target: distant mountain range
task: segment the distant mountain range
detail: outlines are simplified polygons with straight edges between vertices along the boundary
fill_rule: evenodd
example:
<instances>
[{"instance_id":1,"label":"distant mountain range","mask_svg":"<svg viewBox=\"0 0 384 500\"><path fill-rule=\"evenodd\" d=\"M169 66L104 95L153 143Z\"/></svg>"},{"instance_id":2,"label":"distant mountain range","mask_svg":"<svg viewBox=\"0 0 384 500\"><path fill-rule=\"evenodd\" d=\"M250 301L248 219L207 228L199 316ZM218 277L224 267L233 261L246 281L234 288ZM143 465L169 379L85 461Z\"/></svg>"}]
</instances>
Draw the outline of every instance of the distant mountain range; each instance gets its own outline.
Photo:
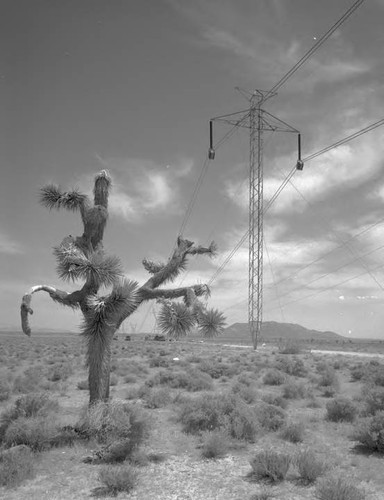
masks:
<instances>
[{"instance_id":1,"label":"distant mountain range","mask_svg":"<svg viewBox=\"0 0 384 500\"><path fill-rule=\"evenodd\" d=\"M262 323L261 338L267 341L272 340L291 340L310 341L311 339L319 341L328 341L345 340L345 337L330 331L323 332L315 330L311 330L297 324L275 322L271 321ZM250 333L248 323L234 323L234 324L226 328L222 334L213 341L223 343L228 343L251 344Z\"/></svg>"}]
</instances>

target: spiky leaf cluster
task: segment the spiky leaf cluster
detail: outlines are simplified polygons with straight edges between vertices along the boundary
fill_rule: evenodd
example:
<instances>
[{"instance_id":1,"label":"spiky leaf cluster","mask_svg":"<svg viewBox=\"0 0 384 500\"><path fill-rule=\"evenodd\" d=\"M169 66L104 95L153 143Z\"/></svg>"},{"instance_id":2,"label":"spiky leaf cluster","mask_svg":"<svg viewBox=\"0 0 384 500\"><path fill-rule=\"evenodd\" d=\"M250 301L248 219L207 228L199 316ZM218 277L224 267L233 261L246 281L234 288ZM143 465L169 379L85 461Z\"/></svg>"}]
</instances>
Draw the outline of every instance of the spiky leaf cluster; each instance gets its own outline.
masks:
<instances>
[{"instance_id":1,"label":"spiky leaf cluster","mask_svg":"<svg viewBox=\"0 0 384 500\"><path fill-rule=\"evenodd\" d=\"M224 327L226 323L226 319L222 313L216 309L205 310L199 311L197 319L198 325L198 329L202 336L207 338L211 338L220 335L223 331Z\"/></svg>"},{"instance_id":2,"label":"spiky leaf cluster","mask_svg":"<svg viewBox=\"0 0 384 500\"><path fill-rule=\"evenodd\" d=\"M49 209L59 209L63 208L69 210L74 211L80 208L84 203L87 199L87 196L81 193L75 189L69 192L62 192L58 186L51 184L43 187L40 191L40 203L44 206Z\"/></svg>"},{"instance_id":3,"label":"spiky leaf cluster","mask_svg":"<svg viewBox=\"0 0 384 500\"><path fill-rule=\"evenodd\" d=\"M84 280L91 279L94 284L98 286L102 285L107 286L113 285L122 275L122 271L120 261L117 257L107 255L100 249L87 255L76 245L75 240L71 237L66 237L59 247L54 248L54 253L57 260L57 271L61 279L68 281Z\"/></svg>"},{"instance_id":4,"label":"spiky leaf cluster","mask_svg":"<svg viewBox=\"0 0 384 500\"><path fill-rule=\"evenodd\" d=\"M182 303L168 301L164 301L158 317L158 324L161 330L168 336L176 339L182 336L186 336L194 325L196 321L196 316L193 310Z\"/></svg>"}]
</instances>

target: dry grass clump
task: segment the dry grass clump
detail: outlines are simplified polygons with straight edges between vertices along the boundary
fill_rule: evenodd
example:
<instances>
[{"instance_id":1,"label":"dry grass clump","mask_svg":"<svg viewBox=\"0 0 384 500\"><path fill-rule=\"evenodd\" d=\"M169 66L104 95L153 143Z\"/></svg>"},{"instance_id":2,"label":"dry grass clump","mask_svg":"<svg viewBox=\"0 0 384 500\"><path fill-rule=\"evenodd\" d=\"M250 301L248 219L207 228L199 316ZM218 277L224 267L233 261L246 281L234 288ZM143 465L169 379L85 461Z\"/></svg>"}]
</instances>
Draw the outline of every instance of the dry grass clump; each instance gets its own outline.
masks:
<instances>
[{"instance_id":1,"label":"dry grass clump","mask_svg":"<svg viewBox=\"0 0 384 500\"><path fill-rule=\"evenodd\" d=\"M184 389L193 392L213 389L213 382L211 377L207 374L195 369L191 369L186 372L167 370L161 370L145 382L148 387L152 387L156 385L166 385L171 388L178 389Z\"/></svg>"},{"instance_id":2,"label":"dry grass clump","mask_svg":"<svg viewBox=\"0 0 384 500\"><path fill-rule=\"evenodd\" d=\"M276 431L282 427L283 427L286 422L286 414L283 409L274 405L259 402L261 403L257 405L256 412L257 417L260 424L265 430L272 431Z\"/></svg>"},{"instance_id":3,"label":"dry grass clump","mask_svg":"<svg viewBox=\"0 0 384 500\"><path fill-rule=\"evenodd\" d=\"M124 464L122 465L110 465L101 467L99 474L99 481L104 484L104 489L103 493L106 495L111 494L109 495L116 496L120 492L129 492L134 489L138 482L138 472L135 468L128 464Z\"/></svg>"},{"instance_id":4,"label":"dry grass clump","mask_svg":"<svg viewBox=\"0 0 384 500\"><path fill-rule=\"evenodd\" d=\"M47 379L52 382L63 381L67 380L73 373L72 365L69 363L59 363L61 364L56 364L53 366L48 370Z\"/></svg>"},{"instance_id":5,"label":"dry grass clump","mask_svg":"<svg viewBox=\"0 0 384 500\"><path fill-rule=\"evenodd\" d=\"M302 353L303 349L301 345L297 341L293 340L291 340L284 342L280 343L278 347L280 355L281 354L293 354L293 355Z\"/></svg>"},{"instance_id":6,"label":"dry grass clump","mask_svg":"<svg viewBox=\"0 0 384 500\"><path fill-rule=\"evenodd\" d=\"M89 384L88 380L82 380L77 383L77 389L82 390L89 390Z\"/></svg>"},{"instance_id":7,"label":"dry grass clump","mask_svg":"<svg viewBox=\"0 0 384 500\"><path fill-rule=\"evenodd\" d=\"M268 370L265 374L263 378L263 383L266 385L271 385L275 386L284 384L286 380L286 376L280 371L276 369L271 369L273 370Z\"/></svg>"},{"instance_id":8,"label":"dry grass clump","mask_svg":"<svg viewBox=\"0 0 384 500\"><path fill-rule=\"evenodd\" d=\"M290 442L295 443L303 442L305 434L305 429L301 422L293 422L285 425L282 429L280 433L280 437L285 440Z\"/></svg>"},{"instance_id":9,"label":"dry grass clump","mask_svg":"<svg viewBox=\"0 0 384 500\"><path fill-rule=\"evenodd\" d=\"M253 442L260 429L260 425L257 414L255 409L247 405L244 401L232 394L218 395L209 395L205 394L197 398L183 398L180 402L178 420L183 426L183 432L195 434L204 431L210 431L218 429L224 430L232 437L239 440L243 440Z\"/></svg>"},{"instance_id":10,"label":"dry grass clump","mask_svg":"<svg viewBox=\"0 0 384 500\"><path fill-rule=\"evenodd\" d=\"M305 398L307 394L307 390L306 386L302 383L294 382L295 381L290 381L288 382L282 386L282 394L284 398L289 399L301 399Z\"/></svg>"},{"instance_id":11,"label":"dry grass clump","mask_svg":"<svg viewBox=\"0 0 384 500\"><path fill-rule=\"evenodd\" d=\"M171 390L167 387L161 387L159 388L155 388L151 389L146 393L144 394L143 398L147 407L152 409L166 407L172 400Z\"/></svg>"},{"instance_id":12,"label":"dry grass clump","mask_svg":"<svg viewBox=\"0 0 384 500\"><path fill-rule=\"evenodd\" d=\"M40 387L42 383L45 379L45 371L43 367L39 366L35 366L26 369L22 374L15 378L13 385L13 392L26 394L35 392Z\"/></svg>"},{"instance_id":13,"label":"dry grass clump","mask_svg":"<svg viewBox=\"0 0 384 500\"><path fill-rule=\"evenodd\" d=\"M203 458L212 459L222 458L228 452L229 446L228 436L226 433L219 430L215 430L211 431L203 432L202 439L201 454Z\"/></svg>"},{"instance_id":14,"label":"dry grass clump","mask_svg":"<svg viewBox=\"0 0 384 500\"><path fill-rule=\"evenodd\" d=\"M363 401L365 405L365 410L367 415L373 415L380 411L384 411L384 387L369 386L365 386L362 390Z\"/></svg>"},{"instance_id":15,"label":"dry grass clump","mask_svg":"<svg viewBox=\"0 0 384 500\"><path fill-rule=\"evenodd\" d=\"M0 377L0 402L2 402L8 400L12 392L10 384L7 381L3 380Z\"/></svg>"},{"instance_id":16,"label":"dry grass clump","mask_svg":"<svg viewBox=\"0 0 384 500\"><path fill-rule=\"evenodd\" d=\"M288 405L288 400L283 397L279 395L273 394L264 394L261 398L265 403L276 406L283 408L281 409L286 409Z\"/></svg>"},{"instance_id":17,"label":"dry grass clump","mask_svg":"<svg viewBox=\"0 0 384 500\"><path fill-rule=\"evenodd\" d=\"M340 476L329 476L319 480L315 490L316 498L320 500L365 500L365 494L355 486L347 479Z\"/></svg>"},{"instance_id":18,"label":"dry grass clump","mask_svg":"<svg viewBox=\"0 0 384 500\"><path fill-rule=\"evenodd\" d=\"M368 450L381 453L384 453L384 410L375 414L374 416L362 419L359 423L353 434L352 438L357 441Z\"/></svg>"},{"instance_id":19,"label":"dry grass clump","mask_svg":"<svg viewBox=\"0 0 384 500\"><path fill-rule=\"evenodd\" d=\"M295 357L284 357L286 356L277 358L275 365L276 368L284 372L289 375L297 377L304 377L307 375L308 371L302 359Z\"/></svg>"},{"instance_id":20,"label":"dry grass clump","mask_svg":"<svg viewBox=\"0 0 384 500\"><path fill-rule=\"evenodd\" d=\"M94 438L100 443L104 445L96 454L96 459L103 462L117 462L125 460L140 446L148 435L149 425L149 421L147 416L140 408L120 400L115 400L108 402L100 402L95 404L89 408L79 423L78 427L84 435L90 438Z\"/></svg>"},{"instance_id":21,"label":"dry grass clump","mask_svg":"<svg viewBox=\"0 0 384 500\"><path fill-rule=\"evenodd\" d=\"M3 443L6 447L10 447L23 444L28 446L34 451L41 451L50 448L52 444L52 441L58 433L58 429L53 416L38 416L34 417L20 417L14 421L8 426L3 438Z\"/></svg>"},{"instance_id":22,"label":"dry grass clump","mask_svg":"<svg viewBox=\"0 0 384 500\"><path fill-rule=\"evenodd\" d=\"M246 403L250 404L256 401L258 395L255 389L247 385L242 384L242 383L237 382L231 387L231 391L246 402Z\"/></svg>"},{"instance_id":23,"label":"dry grass clump","mask_svg":"<svg viewBox=\"0 0 384 500\"><path fill-rule=\"evenodd\" d=\"M263 450L255 455L250 462L252 470L249 476L257 481L265 480L274 483L279 482L285 479L291 463L291 458L288 454L271 450Z\"/></svg>"},{"instance_id":24,"label":"dry grass clump","mask_svg":"<svg viewBox=\"0 0 384 500\"><path fill-rule=\"evenodd\" d=\"M275 496L271 491L268 491L264 489L263 490L252 495L249 500L269 500Z\"/></svg>"},{"instance_id":25,"label":"dry grass clump","mask_svg":"<svg viewBox=\"0 0 384 500\"><path fill-rule=\"evenodd\" d=\"M210 360L203 360L198 366L199 370L210 375L211 378L216 379L221 378L219 377L225 376L231 378L236 375L241 371L241 367L240 363L234 363L230 364L219 361L213 362Z\"/></svg>"},{"instance_id":26,"label":"dry grass clump","mask_svg":"<svg viewBox=\"0 0 384 500\"><path fill-rule=\"evenodd\" d=\"M19 397L12 406L3 411L0 415L0 441L2 440L9 426L19 418L26 418L24 419L39 417L45 417L58 410L58 404L57 400L51 398L50 394L44 393L32 393Z\"/></svg>"},{"instance_id":27,"label":"dry grass clump","mask_svg":"<svg viewBox=\"0 0 384 500\"><path fill-rule=\"evenodd\" d=\"M345 397L337 397L326 404L327 413L326 416L327 420L335 422L353 422L357 415L357 409L354 403L349 399Z\"/></svg>"},{"instance_id":28,"label":"dry grass clump","mask_svg":"<svg viewBox=\"0 0 384 500\"><path fill-rule=\"evenodd\" d=\"M306 484L310 484L314 483L317 479L325 473L327 469L327 465L321 460L317 458L316 454L310 450L304 450L299 453L296 457L294 462L298 470L299 475L301 480Z\"/></svg>"},{"instance_id":29,"label":"dry grass clump","mask_svg":"<svg viewBox=\"0 0 384 500\"><path fill-rule=\"evenodd\" d=\"M19 446L17 447L0 453L0 486L10 488L14 488L20 485L24 481L35 476L35 460L32 451L26 446Z\"/></svg>"}]
</instances>

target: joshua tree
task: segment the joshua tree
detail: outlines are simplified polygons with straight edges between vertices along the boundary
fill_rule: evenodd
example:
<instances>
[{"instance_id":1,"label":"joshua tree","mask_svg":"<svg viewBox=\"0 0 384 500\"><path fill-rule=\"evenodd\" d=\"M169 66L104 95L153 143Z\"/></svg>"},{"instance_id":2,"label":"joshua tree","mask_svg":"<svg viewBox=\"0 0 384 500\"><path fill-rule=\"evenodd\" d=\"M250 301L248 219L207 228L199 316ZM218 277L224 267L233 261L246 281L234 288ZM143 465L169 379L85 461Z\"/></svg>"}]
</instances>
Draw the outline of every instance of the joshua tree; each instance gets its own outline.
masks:
<instances>
[{"instance_id":1,"label":"joshua tree","mask_svg":"<svg viewBox=\"0 0 384 500\"><path fill-rule=\"evenodd\" d=\"M163 284L173 281L186 266L189 255L206 255L213 256L216 248L213 242L207 247L197 246L191 241L178 237L176 245L170 258L163 264L144 259L143 266L152 276L142 285L125 277L118 258L106 254L103 248L103 237L108 215L108 198L111 187L111 178L104 169L95 178L92 204L90 198L76 190L64 192L56 185L48 185L42 188L40 200L41 204L49 209L64 209L80 212L84 228L83 236L78 237L68 236L54 249L59 277L65 281L83 280L84 284L81 288L71 293L46 285L33 286L22 298L21 309L21 320L23 332L30 337L29 314L33 313L30 306L33 292L46 291L54 301L65 306L81 310L83 317L81 335L86 339L90 403L108 399L111 351L113 336L124 320L132 314L143 302L154 299L162 302L162 309L159 316L159 323L163 331L169 335L177 337L188 332L193 326L197 326L203 335L211 336L221 332L224 324L224 316L216 310L207 310L198 297L209 296L209 288L205 285L196 285L171 289L159 288ZM110 292L105 295L98 295L101 286L110 288ZM173 301L178 298L183 298L183 303Z\"/></svg>"}]
</instances>

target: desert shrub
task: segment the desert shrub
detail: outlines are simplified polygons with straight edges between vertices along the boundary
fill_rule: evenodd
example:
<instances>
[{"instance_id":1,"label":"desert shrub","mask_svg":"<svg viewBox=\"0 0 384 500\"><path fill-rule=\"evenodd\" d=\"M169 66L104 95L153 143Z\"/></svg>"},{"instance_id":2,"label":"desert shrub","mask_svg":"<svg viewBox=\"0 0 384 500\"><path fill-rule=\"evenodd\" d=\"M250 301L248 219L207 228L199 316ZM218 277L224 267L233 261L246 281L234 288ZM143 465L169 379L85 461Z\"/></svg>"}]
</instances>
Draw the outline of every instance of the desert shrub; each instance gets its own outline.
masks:
<instances>
[{"instance_id":1,"label":"desert shrub","mask_svg":"<svg viewBox=\"0 0 384 500\"><path fill-rule=\"evenodd\" d=\"M184 433L197 433L201 431L211 431L217 429L223 429L232 437L242 440L253 441L260 427L257 417L256 410L248 406L245 402L233 395L209 395L205 394L197 398L189 398L181 401L179 410L178 419L183 426Z\"/></svg>"},{"instance_id":2,"label":"desert shrub","mask_svg":"<svg viewBox=\"0 0 384 500\"><path fill-rule=\"evenodd\" d=\"M82 380L77 383L77 389L82 390L89 390L89 384L88 380Z\"/></svg>"},{"instance_id":3,"label":"desert shrub","mask_svg":"<svg viewBox=\"0 0 384 500\"><path fill-rule=\"evenodd\" d=\"M298 470L299 475L301 480L306 484L311 484L315 482L318 478L324 474L327 469L326 463L317 458L316 454L310 450L304 450L299 452L295 459L295 464Z\"/></svg>"},{"instance_id":4,"label":"desert shrub","mask_svg":"<svg viewBox=\"0 0 384 500\"><path fill-rule=\"evenodd\" d=\"M366 448L372 451L376 451L380 453L384 453L384 411L382 411L377 413L373 416L361 420L358 425L353 434L352 438L357 441Z\"/></svg>"},{"instance_id":5,"label":"desert shrub","mask_svg":"<svg viewBox=\"0 0 384 500\"><path fill-rule=\"evenodd\" d=\"M203 373L198 370L192 369L187 372L183 372L168 370L161 370L145 382L146 386L152 387L156 385L166 385L172 388L178 388L193 392L204 390L212 390L213 386L212 378L207 373Z\"/></svg>"},{"instance_id":6,"label":"desert shrub","mask_svg":"<svg viewBox=\"0 0 384 500\"><path fill-rule=\"evenodd\" d=\"M281 354L300 354L303 350L301 346L297 341L293 340L291 340L284 342L280 343L278 347L280 355Z\"/></svg>"},{"instance_id":7,"label":"desert shrub","mask_svg":"<svg viewBox=\"0 0 384 500\"><path fill-rule=\"evenodd\" d=\"M339 397L329 401L326 405L327 413L326 418L331 421L336 422L344 421L351 422L355 419L357 412L356 406L354 404L351 400L345 397Z\"/></svg>"},{"instance_id":8,"label":"desert shrub","mask_svg":"<svg viewBox=\"0 0 384 500\"><path fill-rule=\"evenodd\" d=\"M214 459L223 457L227 453L229 446L228 440L228 436L224 432L215 430L213 431L208 431L203 434L202 439L201 453L202 457L209 459Z\"/></svg>"},{"instance_id":9,"label":"desert shrub","mask_svg":"<svg viewBox=\"0 0 384 500\"><path fill-rule=\"evenodd\" d=\"M163 357L161 356L158 356L151 358L149 362L149 367L153 368L154 367L159 367L168 368L169 366L169 361Z\"/></svg>"},{"instance_id":10,"label":"desert shrub","mask_svg":"<svg viewBox=\"0 0 384 500\"><path fill-rule=\"evenodd\" d=\"M286 420L286 413L281 408L270 404L262 403L257 406L256 410L257 418L261 426L265 429L269 431L275 431L281 428L285 424Z\"/></svg>"},{"instance_id":11,"label":"desert shrub","mask_svg":"<svg viewBox=\"0 0 384 500\"><path fill-rule=\"evenodd\" d=\"M366 414L372 415L380 411L384 411L384 387L378 387L373 386L369 387L363 387L363 398L366 408Z\"/></svg>"},{"instance_id":12,"label":"desert shrub","mask_svg":"<svg viewBox=\"0 0 384 500\"><path fill-rule=\"evenodd\" d=\"M271 405L278 406L284 409L286 409L288 405L288 401L286 399L279 395L273 394L264 394L261 399L266 403Z\"/></svg>"},{"instance_id":13,"label":"desert shrub","mask_svg":"<svg viewBox=\"0 0 384 500\"><path fill-rule=\"evenodd\" d=\"M298 422L289 423L284 426L280 433L280 437L285 440L294 443L298 443L304 441L305 430L302 423Z\"/></svg>"},{"instance_id":14,"label":"desert shrub","mask_svg":"<svg viewBox=\"0 0 384 500\"><path fill-rule=\"evenodd\" d=\"M380 386L384 387L384 365L372 363L375 360L371 360L371 361L368 366L370 367L367 370L367 379L374 384Z\"/></svg>"},{"instance_id":15,"label":"desert shrub","mask_svg":"<svg viewBox=\"0 0 384 500\"><path fill-rule=\"evenodd\" d=\"M304 363L302 359L294 357L279 357L276 361L276 368L288 374L289 375L299 377L303 377L307 374L307 370Z\"/></svg>"},{"instance_id":16,"label":"desert shrub","mask_svg":"<svg viewBox=\"0 0 384 500\"><path fill-rule=\"evenodd\" d=\"M25 370L22 374L15 378L13 385L13 391L17 393L24 393L24 394L36 392L36 391L41 385L44 379L44 369L39 366L35 367L31 367Z\"/></svg>"},{"instance_id":17,"label":"desert shrub","mask_svg":"<svg viewBox=\"0 0 384 500\"><path fill-rule=\"evenodd\" d=\"M282 386L282 394L284 398L289 399L301 399L306 397L307 391L306 387L304 384L295 382L294 381L290 381L288 382Z\"/></svg>"},{"instance_id":18,"label":"desert shrub","mask_svg":"<svg viewBox=\"0 0 384 500\"><path fill-rule=\"evenodd\" d=\"M315 492L316 497L320 500L364 500L365 497L364 493L351 483L351 481L340 476L329 476L319 480L316 487Z\"/></svg>"},{"instance_id":19,"label":"desert shrub","mask_svg":"<svg viewBox=\"0 0 384 500\"><path fill-rule=\"evenodd\" d=\"M276 386L277 385L281 385L285 382L286 378L284 374L281 371L274 369L270 370L268 370L265 374L263 378L263 383L266 385L272 385Z\"/></svg>"},{"instance_id":20,"label":"desert shrub","mask_svg":"<svg viewBox=\"0 0 384 500\"><path fill-rule=\"evenodd\" d=\"M137 486L138 478L138 471L130 465L125 464L123 465L110 465L101 467L98 479L105 487L105 492L115 496L120 492L129 492Z\"/></svg>"},{"instance_id":21,"label":"desert shrub","mask_svg":"<svg viewBox=\"0 0 384 500\"><path fill-rule=\"evenodd\" d=\"M240 383L236 383L231 387L231 391L239 397L249 404L254 402L257 398L257 392L252 388L246 385Z\"/></svg>"},{"instance_id":22,"label":"desert shrub","mask_svg":"<svg viewBox=\"0 0 384 500\"><path fill-rule=\"evenodd\" d=\"M284 480L288 472L292 458L287 454L271 450L264 450L255 455L250 462L252 468L251 477L258 481L263 480L267 480L274 483Z\"/></svg>"},{"instance_id":23,"label":"desert shrub","mask_svg":"<svg viewBox=\"0 0 384 500\"><path fill-rule=\"evenodd\" d=\"M11 394L11 387L9 383L5 381L0 379L0 402L8 400Z\"/></svg>"},{"instance_id":24,"label":"desert shrub","mask_svg":"<svg viewBox=\"0 0 384 500\"><path fill-rule=\"evenodd\" d=\"M309 408L321 408L321 403L316 397L312 396L311 396L308 401L306 406Z\"/></svg>"},{"instance_id":25,"label":"desert shrub","mask_svg":"<svg viewBox=\"0 0 384 500\"><path fill-rule=\"evenodd\" d=\"M232 400L228 399L228 412L223 415L223 426L230 436L236 439L250 442L254 442L260 431L260 423L256 411L242 401L235 398Z\"/></svg>"},{"instance_id":26,"label":"desert shrub","mask_svg":"<svg viewBox=\"0 0 384 500\"><path fill-rule=\"evenodd\" d=\"M263 489L263 490L256 493L251 496L249 500L270 500L270 499L275 497L274 493L265 489Z\"/></svg>"},{"instance_id":27,"label":"desert shrub","mask_svg":"<svg viewBox=\"0 0 384 500\"><path fill-rule=\"evenodd\" d=\"M220 362L213 362L209 360L204 360L199 366L199 370L210 375L212 379L217 379L223 376L230 378L239 373L240 365L229 364Z\"/></svg>"},{"instance_id":28,"label":"desert shrub","mask_svg":"<svg viewBox=\"0 0 384 500\"><path fill-rule=\"evenodd\" d=\"M32 393L21 396L17 399L12 406L3 411L0 415L0 440L1 440L10 424L20 418L43 417L48 415L52 412L57 411L58 407L58 402L46 393Z\"/></svg>"},{"instance_id":29,"label":"desert shrub","mask_svg":"<svg viewBox=\"0 0 384 500\"><path fill-rule=\"evenodd\" d=\"M169 387L162 387L160 388L152 388L149 392L145 394L143 398L148 408L161 408L168 405L172 399Z\"/></svg>"},{"instance_id":30,"label":"desert shrub","mask_svg":"<svg viewBox=\"0 0 384 500\"><path fill-rule=\"evenodd\" d=\"M189 354L186 358L186 361L189 363L201 363L203 360L204 359L197 355L192 353L193 354Z\"/></svg>"},{"instance_id":31,"label":"desert shrub","mask_svg":"<svg viewBox=\"0 0 384 500\"><path fill-rule=\"evenodd\" d=\"M29 448L25 446L20 446L16 448L5 451L7 452L0 453L0 486L11 488L17 487L25 480L34 477L35 473L35 462L33 454Z\"/></svg>"},{"instance_id":32,"label":"desert shrub","mask_svg":"<svg viewBox=\"0 0 384 500\"><path fill-rule=\"evenodd\" d=\"M366 372L365 368L361 364L351 367L350 370L351 380L354 381L358 381L362 379L365 376Z\"/></svg>"},{"instance_id":33,"label":"desert shrub","mask_svg":"<svg viewBox=\"0 0 384 500\"><path fill-rule=\"evenodd\" d=\"M327 365L322 372L318 381L319 388L320 387L331 387L337 390L339 389L339 385L340 385L338 377L335 371L331 366Z\"/></svg>"},{"instance_id":34,"label":"desert shrub","mask_svg":"<svg viewBox=\"0 0 384 500\"><path fill-rule=\"evenodd\" d=\"M63 381L68 379L71 374L73 373L72 366L68 363L62 363L64 364L60 364L52 366L48 371L47 378L50 381L55 382L61 380Z\"/></svg>"},{"instance_id":35,"label":"desert shrub","mask_svg":"<svg viewBox=\"0 0 384 500\"><path fill-rule=\"evenodd\" d=\"M241 384L248 386L252 385L254 382L254 378L251 378L249 374L247 373L242 373L237 377L237 381L240 385Z\"/></svg>"},{"instance_id":36,"label":"desert shrub","mask_svg":"<svg viewBox=\"0 0 384 500\"><path fill-rule=\"evenodd\" d=\"M53 419L46 416L38 416L34 417L20 417L11 423L6 430L3 439L3 443L6 447L10 447L23 444L28 446L34 451L39 451L50 448L51 442L57 434L58 429Z\"/></svg>"},{"instance_id":37,"label":"desert shrub","mask_svg":"<svg viewBox=\"0 0 384 500\"><path fill-rule=\"evenodd\" d=\"M106 445L97 455L101 461L108 462L116 462L125 460L141 445L148 434L149 426L149 421L145 413L135 405L131 405L121 400L115 400L108 402L100 402L90 407L79 422L78 427L82 433L86 435L90 438L94 438L100 443Z\"/></svg>"}]
</instances>

